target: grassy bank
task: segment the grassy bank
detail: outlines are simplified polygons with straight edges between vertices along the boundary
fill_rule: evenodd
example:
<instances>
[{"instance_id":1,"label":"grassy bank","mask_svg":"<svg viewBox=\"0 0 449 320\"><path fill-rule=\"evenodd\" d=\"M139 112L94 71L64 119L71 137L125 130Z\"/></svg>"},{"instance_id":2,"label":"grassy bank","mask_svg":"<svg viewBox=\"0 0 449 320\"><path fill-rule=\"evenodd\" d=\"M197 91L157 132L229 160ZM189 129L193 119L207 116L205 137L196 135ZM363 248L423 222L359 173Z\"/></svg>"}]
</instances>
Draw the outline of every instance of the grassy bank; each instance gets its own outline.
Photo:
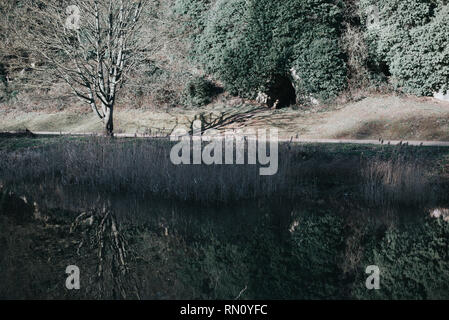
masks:
<instances>
[{"instance_id":1,"label":"grassy bank","mask_svg":"<svg viewBox=\"0 0 449 320\"><path fill-rule=\"evenodd\" d=\"M374 205L382 203L396 203L413 205L439 199L441 192L435 192L446 185L448 149L435 147L401 146L318 145L282 143L279 148L279 172L273 176L259 176L259 165L232 166L228 165L173 165L170 160L170 149L173 144L165 140L125 139L112 139L79 137L69 138L50 138L24 138L0 139L2 168L0 174L5 185L37 185L42 191L55 186L68 187L77 187L96 192L101 191L107 194L124 194L153 195L167 199L188 200L213 203L273 197L292 200L301 196L322 197L330 188L334 192L347 193L359 200L369 201Z\"/></svg>"},{"instance_id":2,"label":"grassy bank","mask_svg":"<svg viewBox=\"0 0 449 320\"><path fill-rule=\"evenodd\" d=\"M248 128L278 128L281 137L288 138L298 136L305 139L338 138L351 139L418 140L449 141L449 104L430 98L422 98L392 95L371 95L352 102L340 102L329 105L309 106L271 110L253 102L236 99L229 101L216 101L209 105L196 108L179 107L173 108L135 108L131 105L121 106L115 111L115 127L118 133L159 135L168 134L177 126L189 127L195 118L202 119L204 125L220 129L241 127ZM61 111L51 109L27 110L7 108L0 108L0 131L28 129L32 131L72 132L77 133L102 132L102 126L99 120L90 109L65 108Z\"/></svg>"}]
</instances>

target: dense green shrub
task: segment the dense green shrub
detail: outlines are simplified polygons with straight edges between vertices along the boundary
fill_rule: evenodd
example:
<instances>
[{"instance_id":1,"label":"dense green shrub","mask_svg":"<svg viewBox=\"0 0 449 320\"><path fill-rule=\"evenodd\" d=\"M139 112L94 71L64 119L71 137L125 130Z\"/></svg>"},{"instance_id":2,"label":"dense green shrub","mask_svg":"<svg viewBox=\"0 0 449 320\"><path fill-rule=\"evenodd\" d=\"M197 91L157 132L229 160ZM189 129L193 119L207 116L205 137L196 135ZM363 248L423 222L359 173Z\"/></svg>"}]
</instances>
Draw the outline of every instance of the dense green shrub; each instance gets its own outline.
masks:
<instances>
[{"instance_id":1,"label":"dense green shrub","mask_svg":"<svg viewBox=\"0 0 449 320\"><path fill-rule=\"evenodd\" d=\"M254 98L258 91L265 91L267 86L273 78L289 75L293 65L299 69L297 73L301 80L304 91L326 98L334 96L344 88L346 82L345 75L345 66L338 42L341 30L342 11L338 1L328 0L290 0L279 2L268 0L219 0L201 16L204 21L204 28L194 39L193 58L205 67L206 71L214 75L224 82L225 88L233 94Z\"/></svg>"},{"instance_id":2,"label":"dense green shrub","mask_svg":"<svg viewBox=\"0 0 449 320\"><path fill-rule=\"evenodd\" d=\"M204 13L209 9L211 4L211 0L178 0L175 2L174 11L178 14L185 15L188 19L184 23L185 26L191 28L197 32L201 31L204 27Z\"/></svg>"},{"instance_id":3,"label":"dense green shrub","mask_svg":"<svg viewBox=\"0 0 449 320\"><path fill-rule=\"evenodd\" d=\"M243 290L245 299L330 299L340 297L343 286L343 279L340 267L344 251L343 218L332 214L324 215L312 214L299 218L299 227L287 237L280 237L279 232L273 225L272 217L262 217L256 226L251 230L246 229L246 233L234 238L226 235L220 239L210 235L200 242L196 242L190 255L186 261L184 269L180 270L179 274L182 279L192 289L194 298L233 299Z\"/></svg>"},{"instance_id":4,"label":"dense green shrub","mask_svg":"<svg viewBox=\"0 0 449 320\"><path fill-rule=\"evenodd\" d=\"M299 224L297 229L292 236L293 245L292 250L292 260L291 265L296 266L296 270L292 270L291 277L292 281L296 282L297 290L302 292L301 296L296 297L302 299L334 299L341 296L341 290L344 288L343 275L341 268L345 244L344 239L344 219L340 216L329 214L320 216L313 215L299 219Z\"/></svg>"},{"instance_id":5,"label":"dense green shrub","mask_svg":"<svg viewBox=\"0 0 449 320\"><path fill-rule=\"evenodd\" d=\"M449 66L447 62L449 58L449 23L447 19L449 10L442 0L384 0L380 1L368 0L361 0L362 13L366 12L371 5L378 5L379 11L379 24L367 27L366 38L370 46L372 59L375 63L379 64L383 62L387 64L392 82L396 88L401 88L404 92L420 95L430 95L436 91L448 89L449 81Z\"/></svg>"},{"instance_id":6,"label":"dense green shrub","mask_svg":"<svg viewBox=\"0 0 449 320\"><path fill-rule=\"evenodd\" d=\"M300 76L301 80L297 81L297 87L300 93L302 91L307 94L311 94L316 97L326 100L338 94L346 83L346 74L343 62L339 54L339 47L338 42L334 39L323 38L313 40L307 47L303 49L302 53L294 62L294 68Z\"/></svg>"},{"instance_id":7,"label":"dense green shrub","mask_svg":"<svg viewBox=\"0 0 449 320\"><path fill-rule=\"evenodd\" d=\"M187 83L184 92L184 104L188 106L199 107L207 104L211 102L212 98L216 92L216 88L214 84L210 81L203 77L195 77Z\"/></svg>"},{"instance_id":8,"label":"dense green shrub","mask_svg":"<svg viewBox=\"0 0 449 320\"><path fill-rule=\"evenodd\" d=\"M4 82L0 81L0 103L1 103L7 100L8 97L7 88Z\"/></svg>"},{"instance_id":9,"label":"dense green shrub","mask_svg":"<svg viewBox=\"0 0 449 320\"><path fill-rule=\"evenodd\" d=\"M219 240L213 237L207 244L194 246L192 254L186 265L185 269L179 272L181 279L190 286L194 299L235 299L248 281L249 274L246 256L242 248L227 242Z\"/></svg>"},{"instance_id":10,"label":"dense green shrub","mask_svg":"<svg viewBox=\"0 0 449 320\"><path fill-rule=\"evenodd\" d=\"M401 227L392 227L379 239L374 238L371 233L372 240L367 243L365 249L366 255L361 267L364 268L369 265L377 265L380 269L380 290L367 290L363 279L356 281L357 285L354 291L355 298L371 299L449 299L449 223L441 219L429 219L424 223L414 223ZM366 277L364 270L360 270L359 275Z\"/></svg>"},{"instance_id":11,"label":"dense green shrub","mask_svg":"<svg viewBox=\"0 0 449 320\"><path fill-rule=\"evenodd\" d=\"M198 37L193 45L193 59L203 65L208 73L215 74L219 78L225 82L226 89L235 94L243 93L238 90L241 84L236 84L236 82L246 81L241 73L242 67L248 63L248 59L243 59L244 55L249 53L244 46L244 24L245 0L223 1L219 0L210 11L206 12L206 18L207 22L204 30ZM245 75L252 77L248 73Z\"/></svg>"}]
</instances>

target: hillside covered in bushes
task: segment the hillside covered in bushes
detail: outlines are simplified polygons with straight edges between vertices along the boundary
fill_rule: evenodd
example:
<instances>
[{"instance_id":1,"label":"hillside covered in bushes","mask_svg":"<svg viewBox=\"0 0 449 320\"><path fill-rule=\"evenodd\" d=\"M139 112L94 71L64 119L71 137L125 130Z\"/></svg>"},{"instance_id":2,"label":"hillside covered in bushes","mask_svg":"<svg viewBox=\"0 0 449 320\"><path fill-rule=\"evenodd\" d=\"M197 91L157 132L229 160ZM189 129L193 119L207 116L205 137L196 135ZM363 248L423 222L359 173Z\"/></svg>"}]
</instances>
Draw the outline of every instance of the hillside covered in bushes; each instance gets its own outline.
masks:
<instances>
[{"instance_id":1,"label":"hillside covered in bushes","mask_svg":"<svg viewBox=\"0 0 449 320\"><path fill-rule=\"evenodd\" d=\"M144 42L147 48L139 62L123 83L123 89L117 103L128 108L155 107L198 107L209 104L220 94L226 99L235 96L252 100L277 108L294 105L328 104L343 96L353 98L360 92L394 91L421 96L431 96L437 92L444 92L448 89L449 75L449 38L448 8L446 0L287 0L281 1L259 0L150 0L139 41ZM0 102L5 106L18 105L62 109L77 103L76 99L69 98L70 90L51 73L52 68L27 48L26 21L33 17L27 17L26 1L6 0L0 4L1 19L0 24Z\"/></svg>"}]
</instances>

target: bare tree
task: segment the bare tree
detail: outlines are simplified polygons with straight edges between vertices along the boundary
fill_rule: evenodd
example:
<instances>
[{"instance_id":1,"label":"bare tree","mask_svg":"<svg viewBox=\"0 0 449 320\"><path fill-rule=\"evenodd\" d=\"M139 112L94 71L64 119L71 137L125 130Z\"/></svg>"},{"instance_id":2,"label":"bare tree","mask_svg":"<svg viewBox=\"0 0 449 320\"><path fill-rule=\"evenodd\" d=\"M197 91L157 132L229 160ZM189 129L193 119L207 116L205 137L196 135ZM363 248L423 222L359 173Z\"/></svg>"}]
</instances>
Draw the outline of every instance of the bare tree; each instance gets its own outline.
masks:
<instances>
[{"instance_id":1,"label":"bare tree","mask_svg":"<svg viewBox=\"0 0 449 320\"><path fill-rule=\"evenodd\" d=\"M142 14L148 5L148 0L45 0L41 1L29 0L25 7L24 13L19 21L22 31L26 29L28 49L45 61L46 68L52 70L56 76L67 84L75 95L90 105L93 111L104 123L106 134L113 136L113 114L117 96L127 76L145 54L148 45L139 40L142 24Z\"/></svg>"},{"instance_id":2,"label":"bare tree","mask_svg":"<svg viewBox=\"0 0 449 320\"><path fill-rule=\"evenodd\" d=\"M3 84L6 88L10 83L10 81L13 74L16 74L21 72L27 64L29 57L26 51L26 47L22 47L16 36L17 32L14 32L13 24L11 23L17 10L18 10L15 1L11 0L4 0L0 2L0 86ZM0 96L0 101L2 100Z\"/></svg>"}]
</instances>

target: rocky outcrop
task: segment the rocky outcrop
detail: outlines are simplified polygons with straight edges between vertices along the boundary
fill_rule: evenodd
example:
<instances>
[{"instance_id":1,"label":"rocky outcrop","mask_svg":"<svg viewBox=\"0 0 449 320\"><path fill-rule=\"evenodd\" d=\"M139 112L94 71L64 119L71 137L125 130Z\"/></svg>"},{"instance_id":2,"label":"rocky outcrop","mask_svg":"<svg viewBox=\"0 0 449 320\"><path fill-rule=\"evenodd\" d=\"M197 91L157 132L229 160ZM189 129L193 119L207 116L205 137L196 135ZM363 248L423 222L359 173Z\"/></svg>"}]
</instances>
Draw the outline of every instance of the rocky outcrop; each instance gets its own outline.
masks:
<instances>
[{"instance_id":1,"label":"rocky outcrop","mask_svg":"<svg viewBox=\"0 0 449 320\"><path fill-rule=\"evenodd\" d=\"M434 94L434 98L440 100L449 102L449 93L448 91L444 92L445 91L441 91L439 92L435 92Z\"/></svg>"}]
</instances>

